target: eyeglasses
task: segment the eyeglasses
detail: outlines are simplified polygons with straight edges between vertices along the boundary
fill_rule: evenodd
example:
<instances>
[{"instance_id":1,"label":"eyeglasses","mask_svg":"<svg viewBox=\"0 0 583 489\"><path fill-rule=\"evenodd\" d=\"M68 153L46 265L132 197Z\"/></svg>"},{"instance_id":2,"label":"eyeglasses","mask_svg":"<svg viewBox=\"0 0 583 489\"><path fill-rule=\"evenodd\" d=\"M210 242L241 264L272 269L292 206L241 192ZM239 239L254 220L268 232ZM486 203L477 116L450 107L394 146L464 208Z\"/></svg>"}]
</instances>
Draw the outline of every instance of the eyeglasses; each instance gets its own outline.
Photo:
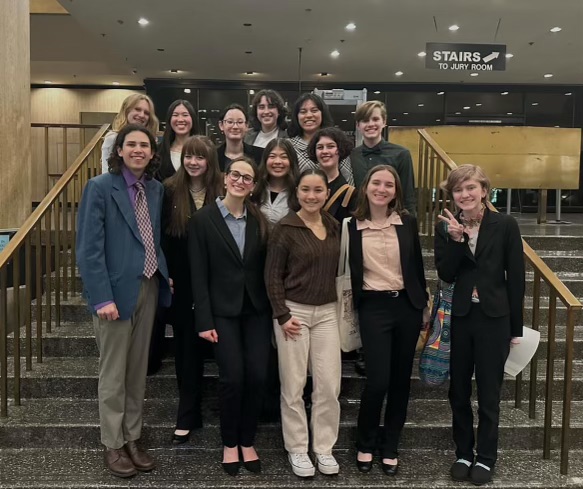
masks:
<instances>
[{"instance_id":1,"label":"eyeglasses","mask_svg":"<svg viewBox=\"0 0 583 489\"><path fill-rule=\"evenodd\" d=\"M242 178L243 183L247 185L249 185L255 182L255 180L253 176L247 174L243 174L235 170L232 170L227 173L229 177L232 182L236 182L240 179Z\"/></svg>"},{"instance_id":2,"label":"eyeglasses","mask_svg":"<svg viewBox=\"0 0 583 489\"><path fill-rule=\"evenodd\" d=\"M246 121L244 120L236 120L238 121L230 120L224 120L222 121L225 126L230 127L237 125L238 126L242 126L246 125Z\"/></svg>"}]
</instances>

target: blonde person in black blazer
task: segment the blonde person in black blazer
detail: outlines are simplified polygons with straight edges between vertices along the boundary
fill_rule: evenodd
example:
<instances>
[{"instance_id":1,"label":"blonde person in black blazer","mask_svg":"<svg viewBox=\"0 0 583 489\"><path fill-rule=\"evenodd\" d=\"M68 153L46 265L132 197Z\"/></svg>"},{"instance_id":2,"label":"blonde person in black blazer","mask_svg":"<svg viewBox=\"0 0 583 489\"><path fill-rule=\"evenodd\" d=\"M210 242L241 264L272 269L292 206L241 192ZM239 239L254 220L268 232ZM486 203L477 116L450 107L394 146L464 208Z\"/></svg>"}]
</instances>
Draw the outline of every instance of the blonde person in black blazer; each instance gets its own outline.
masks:
<instances>
[{"instance_id":1,"label":"blonde person in black blazer","mask_svg":"<svg viewBox=\"0 0 583 489\"><path fill-rule=\"evenodd\" d=\"M256 165L244 155L232 161L224 177L227 196L205 206L191 217L188 241L194 302L195 326L200 336L213 344L219 371L219 392L221 435L223 443L223 468L229 475L235 475L239 468L239 449L246 469L258 473L262 468L254 446L258 415L260 411L268 361L272 327L270 310L263 277L266 253L267 222L255 205L248 201L256 180Z\"/></svg>"},{"instance_id":2,"label":"blonde person in black blazer","mask_svg":"<svg viewBox=\"0 0 583 489\"><path fill-rule=\"evenodd\" d=\"M523 329L522 307L525 289L525 274L522 242L517 222L511 216L493 212L487 206L491 182L480 167L472 165L462 165L450 173L442 187L453 199L458 211L455 215L446 210L436 227L435 240L435 262L439 277L447 283L455 282L452 304L450 378L449 398L453 417L453 436L456 447L456 459L450 470L453 480L468 480L477 485L490 482L497 454L500 392L503 379L504 367L512 343L518 343ZM472 379L475 370L478 401L477 455L474 461L473 413L471 405Z\"/></svg>"},{"instance_id":3,"label":"blonde person in black blazer","mask_svg":"<svg viewBox=\"0 0 583 489\"><path fill-rule=\"evenodd\" d=\"M426 284L416 219L404 210L401 184L396 170L388 165L378 165L369 171L359 193L357 208L349 225L349 255L354 305L358 312L367 378L361 399L357 431L357 467L362 472L369 472L372 467L373 453L378 449L381 455L381 466L386 475L395 476L398 469L398 443L406 417L410 388L410 379L417 340L419 335L427 302ZM382 406L386 397L387 401L384 417L384 434L381 446L377 446L377 436Z\"/></svg>"}]
</instances>

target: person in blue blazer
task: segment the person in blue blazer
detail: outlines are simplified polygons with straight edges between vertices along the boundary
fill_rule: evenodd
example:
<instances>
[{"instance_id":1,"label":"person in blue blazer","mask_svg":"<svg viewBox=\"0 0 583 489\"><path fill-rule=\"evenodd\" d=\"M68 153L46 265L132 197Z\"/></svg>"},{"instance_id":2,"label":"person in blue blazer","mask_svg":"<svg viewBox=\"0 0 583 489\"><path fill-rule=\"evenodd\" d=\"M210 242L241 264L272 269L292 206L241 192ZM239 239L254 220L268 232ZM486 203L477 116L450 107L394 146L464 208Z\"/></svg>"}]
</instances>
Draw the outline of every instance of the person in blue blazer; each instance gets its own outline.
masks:
<instances>
[{"instance_id":1,"label":"person in blue blazer","mask_svg":"<svg viewBox=\"0 0 583 489\"><path fill-rule=\"evenodd\" d=\"M154 180L156 142L153 135L143 126L128 125L118 133L109 162L109 171L90 180L85 187L79 209L76 250L77 262L83 283L84 295L91 311L99 353L99 378L98 391L101 437L105 450L105 462L111 473L120 477L130 477L140 471L149 471L155 467L154 459L135 444L141 435L143 405L145 390L149 343L158 299L161 305L170 306L171 292L166 262L160 247L161 211L163 192L162 184Z\"/></svg>"}]
</instances>

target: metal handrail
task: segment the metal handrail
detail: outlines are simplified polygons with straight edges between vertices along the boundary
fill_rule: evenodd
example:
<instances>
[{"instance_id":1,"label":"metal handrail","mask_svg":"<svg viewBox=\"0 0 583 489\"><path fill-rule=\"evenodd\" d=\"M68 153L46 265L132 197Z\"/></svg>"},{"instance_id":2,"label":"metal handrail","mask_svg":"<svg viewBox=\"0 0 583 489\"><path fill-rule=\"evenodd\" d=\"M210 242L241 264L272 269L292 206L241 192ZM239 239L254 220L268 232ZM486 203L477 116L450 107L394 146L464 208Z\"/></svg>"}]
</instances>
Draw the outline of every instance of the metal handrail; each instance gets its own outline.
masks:
<instances>
[{"instance_id":1,"label":"metal handrail","mask_svg":"<svg viewBox=\"0 0 583 489\"><path fill-rule=\"evenodd\" d=\"M548 266L523 239L524 261L531 266L534 272L532 316L532 329L539 330L540 316L541 280L549 286L549 309L545 388L545 407L543 445L543 458L549 459L551 455L552 405L553 392L557 298L567 307L566 339L563 393L563 406L560 448L560 473L566 475L568 471L568 462L570 442L570 427L572 392L572 378L574 354L574 334L575 322L582 308L582 304ZM433 236L433 223L437 222L437 215L447 207L452 208L453 204L444 191L440 188L440 184L457 165L424 129L419 129L419 158L417 179L418 183L417 194L418 198L417 209L420 231L429 236ZM533 420L536 416L536 407L538 360L538 351L531 361L529 391L529 415ZM521 407L522 399L522 372L516 377L515 400L515 407Z\"/></svg>"},{"instance_id":2,"label":"metal handrail","mask_svg":"<svg viewBox=\"0 0 583 489\"><path fill-rule=\"evenodd\" d=\"M42 201L25 221L0 254L0 418L8 415L8 359L7 346L9 333L13 333L13 365L14 371L13 394L15 406L20 404L20 365L21 361L20 328L24 325L26 371L32 369L32 322L33 282L36 302L36 361L42 363L43 324L46 333L51 333L53 321L51 309L54 305L54 324L60 327L60 301L68 299L69 289L75 287L76 270L75 261L76 212L83 187L89 178L101 173L101 146L103 137L110 125L104 123L72 164L50 190ZM13 313L13 330L8 332L8 269L12 265ZM24 318L21 317L21 289L24 284ZM24 281L21 276L21 266L24 266ZM45 300L43 315L43 288ZM43 257L45 272L43 277Z\"/></svg>"}]
</instances>

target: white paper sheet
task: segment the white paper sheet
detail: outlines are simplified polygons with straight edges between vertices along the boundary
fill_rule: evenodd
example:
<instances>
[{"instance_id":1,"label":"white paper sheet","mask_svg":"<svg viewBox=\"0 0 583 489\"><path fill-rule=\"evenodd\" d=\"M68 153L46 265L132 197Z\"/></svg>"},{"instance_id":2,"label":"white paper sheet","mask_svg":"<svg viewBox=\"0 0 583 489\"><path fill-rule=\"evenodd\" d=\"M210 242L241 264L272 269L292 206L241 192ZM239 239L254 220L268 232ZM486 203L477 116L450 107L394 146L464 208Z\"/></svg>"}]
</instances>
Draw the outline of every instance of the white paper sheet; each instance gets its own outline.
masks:
<instances>
[{"instance_id":1,"label":"white paper sheet","mask_svg":"<svg viewBox=\"0 0 583 489\"><path fill-rule=\"evenodd\" d=\"M506 362L504 370L506 374L514 377L524 369L531 360L537 350L540 340L540 332L534 330L525 326L523 329L523 336L520 343L511 346L509 355Z\"/></svg>"}]
</instances>

